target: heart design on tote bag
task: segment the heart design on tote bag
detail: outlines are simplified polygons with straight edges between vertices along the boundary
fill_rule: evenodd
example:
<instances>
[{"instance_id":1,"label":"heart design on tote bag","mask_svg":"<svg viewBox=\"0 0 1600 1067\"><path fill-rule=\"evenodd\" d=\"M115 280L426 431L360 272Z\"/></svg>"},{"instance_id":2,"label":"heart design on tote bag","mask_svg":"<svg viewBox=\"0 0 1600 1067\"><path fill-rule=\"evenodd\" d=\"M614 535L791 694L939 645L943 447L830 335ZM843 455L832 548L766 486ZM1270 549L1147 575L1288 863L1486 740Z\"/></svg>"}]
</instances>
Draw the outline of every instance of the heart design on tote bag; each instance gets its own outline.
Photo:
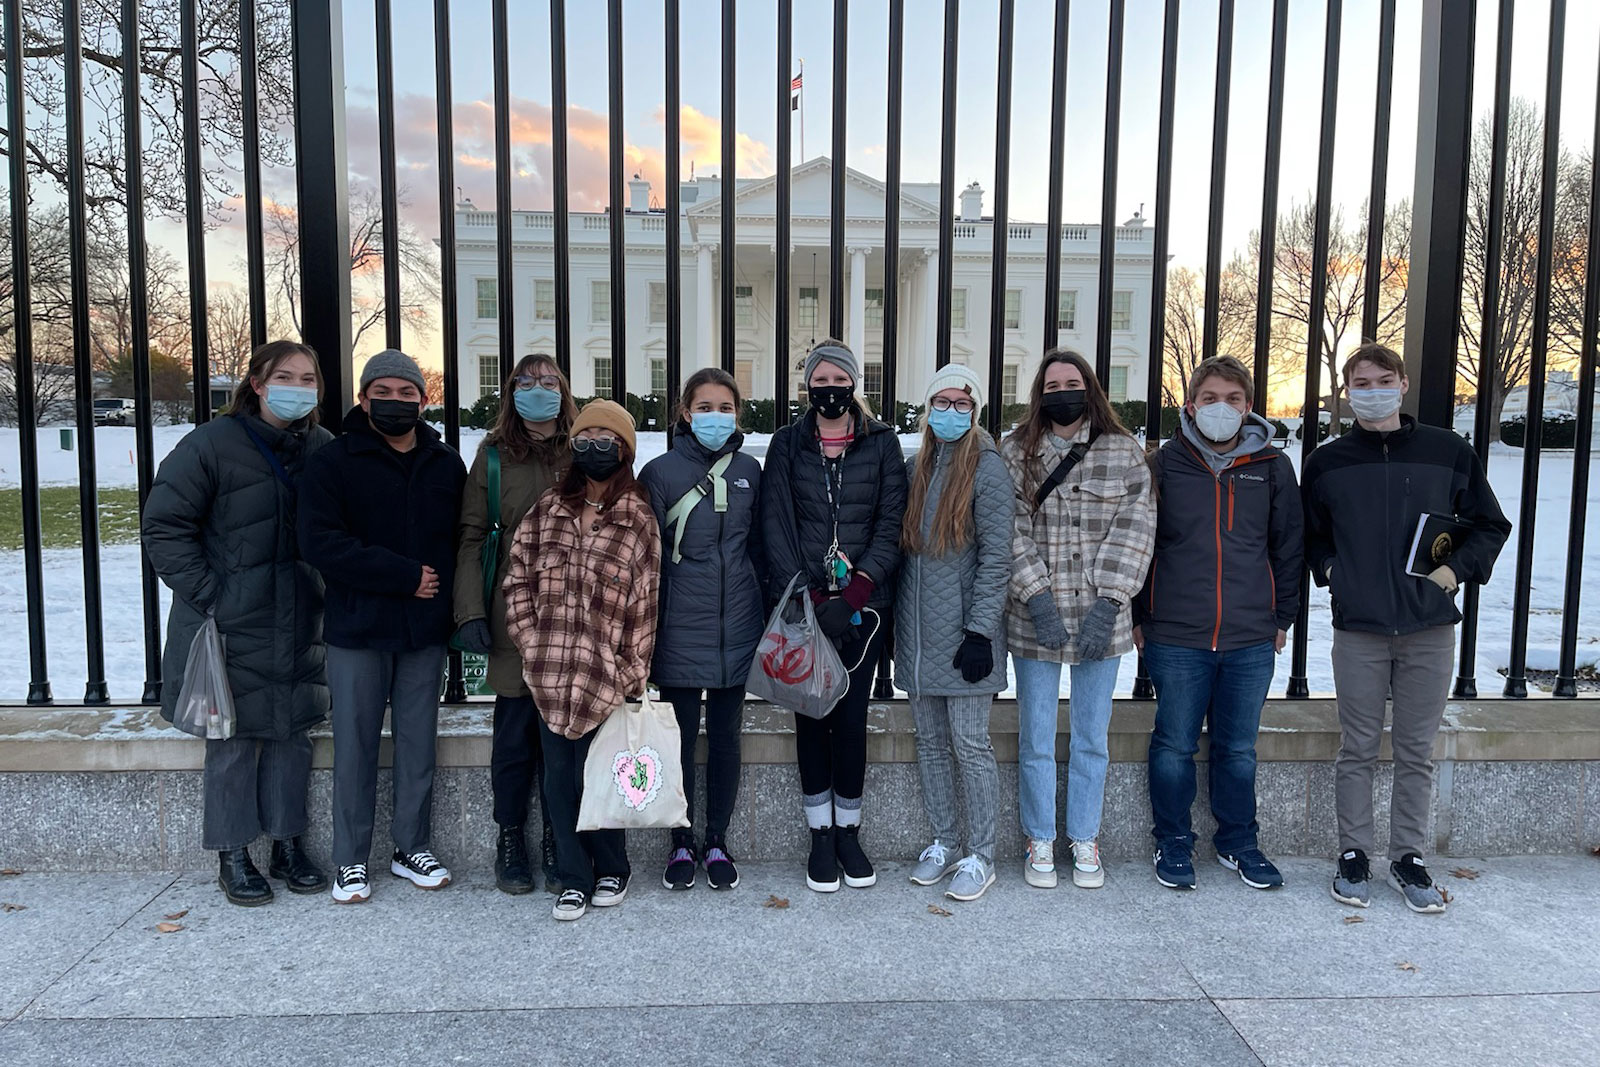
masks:
<instances>
[{"instance_id":1,"label":"heart design on tote bag","mask_svg":"<svg viewBox=\"0 0 1600 1067\"><path fill-rule=\"evenodd\" d=\"M616 790L626 806L633 810L642 810L655 799L661 788L662 762L660 755L653 747L645 746L636 751L626 750L617 752L613 760L612 773Z\"/></svg>"}]
</instances>

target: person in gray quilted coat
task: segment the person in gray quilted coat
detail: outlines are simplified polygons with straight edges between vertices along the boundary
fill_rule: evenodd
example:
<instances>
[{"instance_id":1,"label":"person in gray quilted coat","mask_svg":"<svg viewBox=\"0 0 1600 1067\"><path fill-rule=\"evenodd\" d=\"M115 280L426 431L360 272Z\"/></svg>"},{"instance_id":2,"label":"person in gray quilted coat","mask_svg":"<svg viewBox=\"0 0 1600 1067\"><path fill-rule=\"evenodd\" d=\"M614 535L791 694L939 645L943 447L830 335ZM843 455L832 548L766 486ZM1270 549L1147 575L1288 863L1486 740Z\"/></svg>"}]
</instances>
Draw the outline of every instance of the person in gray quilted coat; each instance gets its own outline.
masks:
<instances>
[{"instance_id":1,"label":"person in gray quilted coat","mask_svg":"<svg viewBox=\"0 0 1600 1067\"><path fill-rule=\"evenodd\" d=\"M988 732L992 699L1006 684L1004 610L1012 557L1014 484L990 436L974 425L985 401L981 380L968 368L951 363L933 376L926 393L921 452L908 462L909 494L902 535L904 559L897 599L895 681L910 697L924 802L935 836L909 877L918 885L933 885L955 872L945 896L958 900L976 900L994 881L998 774ZM957 833L955 770L960 767L969 831L966 856L961 855Z\"/></svg>"}]
</instances>

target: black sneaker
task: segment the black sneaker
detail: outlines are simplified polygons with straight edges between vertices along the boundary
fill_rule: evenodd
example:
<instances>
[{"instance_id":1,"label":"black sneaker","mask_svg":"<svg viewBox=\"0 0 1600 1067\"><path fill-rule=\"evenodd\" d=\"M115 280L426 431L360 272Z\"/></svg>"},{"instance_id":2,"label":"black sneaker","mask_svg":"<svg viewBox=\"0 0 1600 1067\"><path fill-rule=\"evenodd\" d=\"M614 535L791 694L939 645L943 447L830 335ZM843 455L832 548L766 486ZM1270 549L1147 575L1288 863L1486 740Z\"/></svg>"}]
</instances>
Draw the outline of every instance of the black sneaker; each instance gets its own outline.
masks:
<instances>
[{"instance_id":1,"label":"black sneaker","mask_svg":"<svg viewBox=\"0 0 1600 1067\"><path fill-rule=\"evenodd\" d=\"M561 892L556 903L553 907L553 918L559 921L571 921L581 918L586 912L588 904L588 898L581 890L569 889Z\"/></svg>"},{"instance_id":2,"label":"black sneaker","mask_svg":"<svg viewBox=\"0 0 1600 1067\"><path fill-rule=\"evenodd\" d=\"M1332 884L1332 897L1343 905L1365 908L1370 905L1370 863L1363 850L1351 849L1342 853L1338 861L1338 870Z\"/></svg>"},{"instance_id":3,"label":"black sneaker","mask_svg":"<svg viewBox=\"0 0 1600 1067\"><path fill-rule=\"evenodd\" d=\"M695 885L698 859L693 840L681 838L674 841L674 847L667 864L663 878L663 886L670 890L689 890Z\"/></svg>"},{"instance_id":4,"label":"black sneaker","mask_svg":"<svg viewBox=\"0 0 1600 1067\"><path fill-rule=\"evenodd\" d=\"M425 850L407 854L396 848L391 860L391 874L407 880L422 889L438 889L448 885L451 879L450 871L430 852Z\"/></svg>"},{"instance_id":5,"label":"black sneaker","mask_svg":"<svg viewBox=\"0 0 1600 1067\"><path fill-rule=\"evenodd\" d=\"M1271 889L1283 886L1283 878L1280 871L1269 861L1259 849L1252 848L1233 853L1218 853L1219 864L1225 868L1237 872L1245 885L1258 889Z\"/></svg>"},{"instance_id":6,"label":"black sneaker","mask_svg":"<svg viewBox=\"0 0 1600 1067\"><path fill-rule=\"evenodd\" d=\"M722 841L717 838L707 838L704 864L708 881L714 890L729 890L737 887L739 883L739 876L732 857L728 853Z\"/></svg>"},{"instance_id":7,"label":"black sneaker","mask_svg":"<svg viewBox=\"0 0 1600 1067\"><path fill-rule=\"evenodd\" d=\"M604 876L597 879L590 903L596 907L607 907L619 904L625 899L629 878L625 876Z\"/></svg>"},{"instance_id":8,"label":"black sneaker","mask_svg":"<svg viewBox=\"0 0 1600 1067\"><path fill-rule=\"evenodd\" d=\"M521 826L501 828L498 836L495 869L496 886L503 892L513 895L529 894L533 889L533 875L529 860L524 832Z\"/></svg>"},{"instance_id":9,"label":"black sneaker","mask_svg":"<svg viewBox=\"0 0 1600 1067\"><path fill-rule=\"evenodd\" d=\"M1446 900L1441 890L1435 886L1420 856L1415 853L1407 853L1397 861L1391 862L1388 884L1400 893L1408 908L1416 913L1429 914L1443 913L1446 909Z\"/></svg>"},{"instance_id":10,"label":"black sneaker","mask_svg":"<svg viewBox=\"0 0 1600 1067\"><path fill-rule=\"evenodd\" d=\"M1196 888L1196 875L1189 849L1182 844L1171 844L1156 849L1153 858L1156 876L1160 884L1168 888L1182 890L1192 890Z\"/></svg>"},{"instance_id":11,"label":"black sneaker","mask_svg":"<svg viewBox=\"0 0 1600 1067\"><path fill-rule=\"evenodd\" d=\"M840 888L838 860L835 845L835 829L830 826L811 829L811 845L806 878L807 886L814 891L825 893L835 892Z\"/></svg>"},{"instance_id":12,"label":"black sneaker","mask_svg":"<svg viewBox=\"0 0 1600 1067\"><path fill-rule=\"evenodd\" d=\"M876 872L859 844L859 826L839 827L834 838L839 865L843 868L845 884L853 888L863 888L873 886L876 882Z\"/></svg>"},{"instance_id":13,"label":"black sneaker","mask_svg":"<svg viewBox=\"0 0 1600 1067\"><path fill-rule=\"evenodd\" d=\"M353 864L338 868L332 891L332 898L335 903L346 904L363 902L369 899L371 891L366 864Z\"/></svg>"}]
</instances>

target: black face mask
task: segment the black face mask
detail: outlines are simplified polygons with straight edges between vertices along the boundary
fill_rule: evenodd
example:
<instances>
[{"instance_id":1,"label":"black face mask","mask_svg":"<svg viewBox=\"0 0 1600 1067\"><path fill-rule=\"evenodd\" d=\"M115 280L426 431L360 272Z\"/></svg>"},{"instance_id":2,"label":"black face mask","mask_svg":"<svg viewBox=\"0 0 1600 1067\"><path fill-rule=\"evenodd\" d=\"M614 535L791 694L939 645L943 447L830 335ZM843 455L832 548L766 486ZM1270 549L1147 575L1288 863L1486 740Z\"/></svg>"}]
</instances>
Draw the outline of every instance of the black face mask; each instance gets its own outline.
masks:
<instances>
[{"instance_id":1,"label":"black face mask","mask_svg":"<svg viewBox=\"0 0 1600 1067\"><path fill-rule=\"evenodd\" d=\"M809 401L812 408L823 418L832 420L843 417L850 409L853 393L853 387L845 386L814 386L809 389Z\"/></svg>"},{"instance_id":2,"label":"black face mask","mask_svg":"<svg viewBox=\"0 0 1600 1067\"><path fill-rule=\"evenodd\" d=\"M1087 409L1087 391L1083 389L1071 389L1044 393L1042 398L1041 407L1048 418L1056 425L1068 426L1082 418Z\"/></svg>"},{"instance_id":3,"label":"black face mask","mask_svg":"<svg viewBox=\"0 0 1600 1067\"><path fill-rule=\"evenodd\" d=\"M368 417L372 426L378 433L390 438L403 437L417 426L420 415L420 403L416 401L385 399L371 399L369 403Z\"/></svg>"},{"instance_id":4,"label":"black face mask","mask_svg":"<svg viewBox=\"0 0 1600 1067\"><path fill-rule=\"evenodd\" d=\"M586 451L573 453L573 466L586 477L596 482L604 482L608 480L620 470L623 464L619 451L614 448L608 452L602 452L597 449L592 448Z\"/></svg>"}]
</instances>

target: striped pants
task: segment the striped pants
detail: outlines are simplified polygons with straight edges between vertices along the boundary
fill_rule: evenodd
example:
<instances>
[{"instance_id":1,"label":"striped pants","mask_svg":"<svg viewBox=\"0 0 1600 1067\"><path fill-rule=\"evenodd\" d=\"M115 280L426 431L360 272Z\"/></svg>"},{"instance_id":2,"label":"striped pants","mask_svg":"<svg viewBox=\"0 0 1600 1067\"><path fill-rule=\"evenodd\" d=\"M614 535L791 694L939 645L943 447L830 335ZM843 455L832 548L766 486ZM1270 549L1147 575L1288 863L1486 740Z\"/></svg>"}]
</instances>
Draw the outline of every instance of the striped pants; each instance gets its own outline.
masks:
<instances>
[{"instance_id":1,"label":"striped pants","mask_svg":"<svg viewBox=\"0 0 1600 1067\"><path fill-rule=\"evenodd\" d=\"M993 865L998 797L998 771L989 736L989 720L993 697L987 694L978 696L910 696L916 731L916 746L925 808L936 839L953 848L958 844L956 770L959 765L968 823L967 850Z\"/></svg>"}]
</instances>

